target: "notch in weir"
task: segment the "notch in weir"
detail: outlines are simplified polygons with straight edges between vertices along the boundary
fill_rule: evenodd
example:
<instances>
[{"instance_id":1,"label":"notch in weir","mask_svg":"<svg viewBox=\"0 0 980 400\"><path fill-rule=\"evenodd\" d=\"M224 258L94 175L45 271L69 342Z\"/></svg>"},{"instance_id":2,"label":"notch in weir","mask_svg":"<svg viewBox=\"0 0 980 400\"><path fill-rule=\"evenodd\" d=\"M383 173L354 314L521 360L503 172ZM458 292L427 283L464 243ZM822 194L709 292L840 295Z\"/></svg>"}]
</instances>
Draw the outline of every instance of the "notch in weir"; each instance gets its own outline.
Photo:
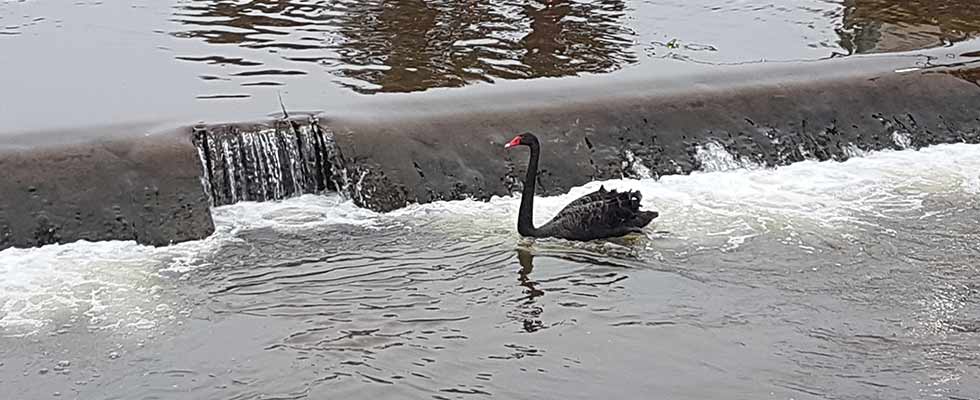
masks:
<instances>
[{"instance_id":1,"label":"notch in weir","mask_svg":"<svg viewBox=\"0 0 980 400\"><path fill-rule=\"evenodd\" d=\"M214 125L194 127L193 142L198 151L203 170L202 183L212 206L226 205L242 201L265 201L283 199L304 194L336 191L339 186L335 183L331 161L335 146L332 134L320 127L315 117L304 119L282 119L266 123Z\"/></svg>"}]
</instances>

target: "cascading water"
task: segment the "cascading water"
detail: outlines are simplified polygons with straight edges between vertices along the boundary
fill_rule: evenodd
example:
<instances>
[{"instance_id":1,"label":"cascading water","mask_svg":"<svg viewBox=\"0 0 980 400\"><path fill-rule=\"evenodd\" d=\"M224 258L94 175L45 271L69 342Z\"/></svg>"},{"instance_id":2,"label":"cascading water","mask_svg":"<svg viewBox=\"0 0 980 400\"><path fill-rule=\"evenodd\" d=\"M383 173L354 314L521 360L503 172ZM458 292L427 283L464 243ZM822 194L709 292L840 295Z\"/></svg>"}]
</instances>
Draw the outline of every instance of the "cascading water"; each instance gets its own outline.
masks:
<instances>
[{"instance_id":1,"label":"cascading water","mask_svg":"<svg viewBox=\"0 0 980 400\"><path fill-rule=\"evenodd\" d=\"M355 133L345 128L343 146L339 146L332 131L313 114L264 122L199 126L192 135L202 164L202 185L214 207L244 201L268 201L328 191L337 192L358 206L377 211L391 211L412 203L471 198L486 200L493 196L511 193L512 182L498 187L486 184L503 176L506 181L513 171L488 161L483 156L473 157L475 147L450 149L445 153L430 153L428 149L418 148L408 152L412 157L392 157L393 153L375 152L371 149L398 144L376 143L370 131ZM803 121L795 125L772 127L748 120L758 131L733 134L707 133L668 145L663 138L674 137L677 133L650 131L632 136L651 140L631 140L621 135L619 145L605 145L601 151L592 151L593 144L585 140L590 156L580 159L593 165L592 177L659 178L667 175L780 166L806 160L845 160L873 150L919 148L938 139L923 131L911 116L889 118L875 114L883 129L863 131L834 122L824 127ZM420 180L404 175L414 165ZM553 186L549 195L568 188ZM574 181L580 177L561 176L566 181ZM420 164L433 169L425 174ZM467 173L460 176L457 164ZM964 141L976 140L963 134ZM485 151L492 152L494 147L488 146ZM568 142L559 145L578 145Z\"/></svg>"},{"instance_id":2,"label":"cascading water","mask_svg":"<svg viewBox=\"0 0 980 400\"><path fill-rule=\"evenodd\" d=\"M224 125L195 128L194 139L203 166L202 183L214 207L243 201L264 201L280 199L311 193L318 193L338 188L333 176L332 161L335 157L333 135L319 125L313 116L308 121L280 120L270 124L252 125Z\"/></svg>"},{"instance_id":3,"label":"cascading water","mask_svg":"<svg viewBox=\"0 0 980 400\"><path fill-rule=\"evenodd\" d=\"M202 165L202 184L214 207L244 201L266 201L331 191L353 200L359 206L369 208L384 207L387 203L372 202L373 195L386 190L384 180L368 179L373 167L345 158L336 145L334 134L314 116L277 120L265 123L200 126L196 128L193 137ZM829 159L842 160L861 155L864 151L850 142L831 143L820 147L815 139L785 135L765 148L736 142L725 144L713 139L692 146L687 159L668 158L658 163L634 153L629 147L620 153L623 176L633 178L658 178L665 175L682 174L700 170L707 172L770 166L809 159ZM910 145L895 139L895 146ZM632 149L642 152L647 149L641 147ZM690 166L683 169L678 162ZM400 204L408 199L393 202Z\"/></svg>"}]
</instances>

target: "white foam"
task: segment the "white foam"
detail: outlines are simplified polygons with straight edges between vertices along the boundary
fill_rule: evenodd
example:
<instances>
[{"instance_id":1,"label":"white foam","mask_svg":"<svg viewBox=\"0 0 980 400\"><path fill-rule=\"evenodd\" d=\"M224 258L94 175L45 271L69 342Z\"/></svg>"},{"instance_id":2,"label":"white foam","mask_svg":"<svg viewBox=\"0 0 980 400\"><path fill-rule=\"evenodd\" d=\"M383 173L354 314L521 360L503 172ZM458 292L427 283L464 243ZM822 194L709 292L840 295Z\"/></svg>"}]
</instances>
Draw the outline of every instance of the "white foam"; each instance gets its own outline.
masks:
<instances>
[{"instance_id":1,"label":"white foam","mask_svg":"<svg viewBox=\"0 0 980 400\"><path fill-rule=\"evenodd\" d=\"M892 139L895 144L901 149L906 149L910 148L911 144L911 136L906 132L895 130L892 134Z\"/></svg>"},{"instance_id":2,"label":"white foam","mask_svg":"<svg viewBox=\"0 0 980 400\"><path fill-rule=\"evenodd\" d=\"M709 141L703 144L698 145L696 149L695 158L701 166L701 170L707 172L713 172L728 171L740 169L753 169L760 168L761 166L744 157L737 157L729 152L719 143L713 141Z\"/></svg>"},{"instance_id":3,"label":"white foam","mask_svg":"<svg viewBox=\"0 0 980 400\"><path fill-rule=\"evenodd\" d=\"M962 190L966 193L975 195L980 194L980 171L978 171L976 175L967 179L961 183Z\"/></svg>"},{"instance_id":4,"label":"white foam","mask_svg":"<svg viewBox=\"0 0 980 400\"><path fill-rule=\"evenodd\" d=\"M850 143L842 149L844 154L849 158L864 157L869 153L852 143Z\"/></svg>"},{"instance_id":5,"label":"white foam","mask_svg":"<svg viewBox=\"0 0 980 400\"><path fill-rule=\"evenodd\" d=\"M980 190L980 145L955 144L934 146L919 150L873 152L844 162L807 161L776 169L764 169L733 157L720 146L705 145L704 163L716 166L715 171L648 179L624 179L592 183L571 189L566 195L538 198L535 205L535 220L540 225L571 200L604 186L609 189L642 191L644 207L662 212L649 231L657 238L666 235L673 239L656 245L734 251L760 235L774 235L802 251L815 251L801 237L805 232L852 237L855 229L875 229L872 218L899 218L922 207L925 197L938 193L976 195ZM419 225L448 235L483 235L517 238L514 229L520 197L496 197L487 202L467 200L414 205L384 215L360 208L336 196L307 195L278 202L234 204L213 209L217 232L209 239L160 248L140 246L132 242L87 242L0 251L0 336L31 334L62 320L96 329L145 329L182 311L159 289L171 279L182 279L224 244L237 240L241 232L259 229L299 232L323 225L348 225L371 229L416 229Z\"/></svg>"},{"instance_id":6,"label":"white foam","mask_svg":"<svg viewBox=\"0 0 980 400\"><path fill-rule=\"evenodd\" d=\"M642 191L644 208L658 210L661 214L650 230L668 230L673 237L707 242L717 235L721 243L718 247L731 250L755 236L767 233L789 236L801 231L833 231L842 237L855 229L875 229L873 217L898 217L920 209L927 195L944 192L973 192L980 186L980 145L959 144L934 146L920 150L888 151L865 153L865 157L839 162L806 161L775 169L763 169L745 160L738 160L717 144L704 146L703 164L711 166L712 172L699 172L689 175L669 175L659 179L625 179L591 183L571 189L566 195L537 198L535 202L535 222L540 225L569 202L604 185L608 189ZM410 207L389 215L404 218L442 218L448 220L460 219L472 229L511 227L516 219L520 199L516 197L493 198L490 202L468 201L440 202Z\"/></svg>"},{"instance_id":7,"label":"white foam","mask_svg":"<svg viewBox=\"0 0 980 400\"><path fill-rule=\"evenodd\" d=\"M630 174L629 177L644 179L650 179L654 178L654 175L649 168L642 163L642 161L632 152L626 149L625 154L625 159L623 163L624 170L625 170Z\"/></svg>"},{"instance_id":8,"label":"white foam","mask_svg":"<svg viewBox=\"0 0 980 400\"><path fill-rule=\"evenodd\" d=\"M85 324L92 329L99 329L108 324L121 323L128 320L142 319L145 313L133 305L154 302L153 298L134 299L131 293L145 292L154 285L145 266L147 249L129 242L81 242L65 245L54 245L29 249L9 249L0 253L0 335L13 336L33 333L52 320L52 314L63 314L68 317L60 323Z\"/></svg>"},{"instance_id":9,"label":"white foam","mask_svg":"<svg viewBox=\"0 0 980 400\"><path fill-rule=\"evenodd\" d=\"M131 241L82 242L25 249L8 249L0 252L0 336L20 336L34 334L54 323L82 324L89 329L151 330L157 321L174 318L181 310L174 305L175 299L168 299L161 295L160 286L168 279L184 279L190 271L205 265L202 260L225 243L235 240L239 232L269 227L281 231L301 231L316 226L342 224L372 227L378 213L359 208L337 196L304 196L277 202L258 203L246 202L215 208L213 214L216 226L216 233L207 239L158 248L139 245Z\"/></svg>"},{"instance_id":10,"label":"white foam","mask_svg":"<svg viewBox=\"0 0 980 400\"><path fill-rule=\"evenodd\" d=\"M335 194L321 195L306 194L301 196L280 201L260 202L241 202L213 209L212 213L217 230L226 235L231 236L240 231L261 228L271 228L294 231L308 229L313 226L334 225L350 225L370 227L376 225L379 214L369 210L357 207L351 201L346 200Z\"/></svg>"}]
</instances>

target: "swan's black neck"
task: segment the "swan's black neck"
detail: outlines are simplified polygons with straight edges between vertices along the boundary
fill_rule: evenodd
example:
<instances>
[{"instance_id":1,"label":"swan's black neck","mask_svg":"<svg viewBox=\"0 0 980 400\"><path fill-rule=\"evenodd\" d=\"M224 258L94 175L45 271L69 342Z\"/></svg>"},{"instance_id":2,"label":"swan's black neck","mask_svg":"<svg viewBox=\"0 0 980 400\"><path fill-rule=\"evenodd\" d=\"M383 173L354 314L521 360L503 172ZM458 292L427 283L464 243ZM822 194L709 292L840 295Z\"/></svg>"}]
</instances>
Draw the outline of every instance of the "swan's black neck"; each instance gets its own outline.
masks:
<instances>
[{"instance_id":1,"label":"swan's black neck","mask_svg":"<svg viewBox=\"0 0 980 400\"><path fill-rule=\"evenodd\" d=\"M518 231L520 235L528 237L536 236L537 230L533 225L533 203L536 185L536 177L540 152L539 145L536 140L527 145L530 147L530 159L527 167L518 219Z\"/></svg>"}]
</instances>

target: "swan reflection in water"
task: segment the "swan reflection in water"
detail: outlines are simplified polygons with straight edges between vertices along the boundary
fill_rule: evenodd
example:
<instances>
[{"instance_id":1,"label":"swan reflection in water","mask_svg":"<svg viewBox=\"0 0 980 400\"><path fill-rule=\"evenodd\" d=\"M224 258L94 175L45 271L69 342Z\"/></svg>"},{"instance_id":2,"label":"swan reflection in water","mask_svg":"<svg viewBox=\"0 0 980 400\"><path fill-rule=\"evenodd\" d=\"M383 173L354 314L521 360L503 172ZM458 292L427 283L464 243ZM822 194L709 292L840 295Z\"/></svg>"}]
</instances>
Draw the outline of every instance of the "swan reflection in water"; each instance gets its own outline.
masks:
<instances>
[{"instance_id":1,"label":"swan reflection in water","mask_svg":"<svg viewBox=\"0 0 980 400\"><path fill-rule=\"evenodd\" d=\"M533 255L529 249L519 248L517 250L519 263L521 267L518 278L519 284L525 288L524 292L525 296L515 300L520 304L514 315L522 324L523 330L528 333L532 333L545 328L544 324L540 318L544 308L536 304L535 298L545 295L544 291L536 287L538 283L529 277L533 270Z\"/></svg>"},{"instance_id":2,"label":"swan reflection in water","mask_svg":"<svg viewBox=\"0 0 980 400\"><path fill-rule=\"evenodd\" d=\"M529 303L534 301L535 298L542 296L545 294L541 289L536 288L537 282L531 280L529 276L533 270L533 254L527 249L517 249L518 259L521 266L518 279L521 285L528 289L524 292L528 295L521 299Z\"/></svg>"},{"instance_id":3,"label":"swan reflection in water","mask_svg":"<svg viewBox=\"0 0 980 400\"><path fill-rule=\"evenodd\" d=\"M525 332L531 333L564 323L560 321L545 324L542 320L545 305L562 305L560 298L570 294L569 287L580 288L575 292L601 288L602 293L609 289L619 290L618 283L628 278L627 270L639 268L649 268L648 261L644 261L638 254L647 239L645 235L635 235L615 240L594 242L538 241L528 238L521 239L515 249L519 266L517 281L521 289L521 295L508 301L514 308L508 312L508 318L521 324ZM532 276L535 256L545 257L545 275L537 280ZM568 270L559 277L548 274L556 272L553 268L563 266L577 265L575 273ZM543 302L539 299L549 291L559 297ZM542 283L550 283L554 285L547 289L542 288Z\"/></svg>"}]
</instances>

